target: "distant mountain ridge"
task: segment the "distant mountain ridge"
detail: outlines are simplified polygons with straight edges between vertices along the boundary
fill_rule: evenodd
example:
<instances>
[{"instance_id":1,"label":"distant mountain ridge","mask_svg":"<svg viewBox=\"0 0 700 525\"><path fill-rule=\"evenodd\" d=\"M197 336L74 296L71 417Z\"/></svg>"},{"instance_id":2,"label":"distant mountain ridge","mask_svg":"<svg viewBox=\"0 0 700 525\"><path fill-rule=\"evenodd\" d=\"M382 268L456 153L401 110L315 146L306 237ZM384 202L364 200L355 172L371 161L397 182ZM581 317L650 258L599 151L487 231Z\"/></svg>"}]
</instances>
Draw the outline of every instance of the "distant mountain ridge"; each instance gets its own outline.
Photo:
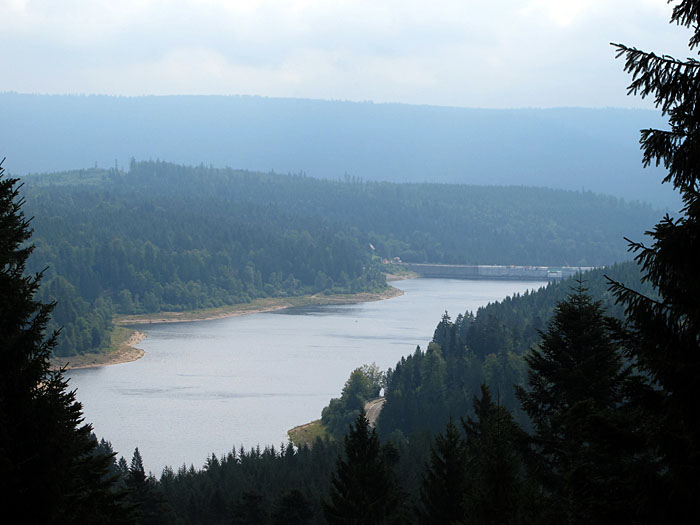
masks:
<instances>
[{"instance_id":1,"label":"distant mountain ridge","mask_svg":"<svg viewBox=\"0 0 700 525\"><path fill-rule=\"evenodd\" d=\"M658 184L662 177L657 167L643 169L638 145L639 129L666 126L659 114L649 110L568 108L500 110L236 96L159 96L127 97L1 93L0 110L3 120L0 138L9 171L16 175L90 167L126 166L130 160L162 159L183 164L200 164L285 173L302 173L319 178L339 179L346 175L368 180L538 186L574 190L587 190L650 203L655 207L676 210L680 202L669 187Z\"/></svg>"}]
</instances>

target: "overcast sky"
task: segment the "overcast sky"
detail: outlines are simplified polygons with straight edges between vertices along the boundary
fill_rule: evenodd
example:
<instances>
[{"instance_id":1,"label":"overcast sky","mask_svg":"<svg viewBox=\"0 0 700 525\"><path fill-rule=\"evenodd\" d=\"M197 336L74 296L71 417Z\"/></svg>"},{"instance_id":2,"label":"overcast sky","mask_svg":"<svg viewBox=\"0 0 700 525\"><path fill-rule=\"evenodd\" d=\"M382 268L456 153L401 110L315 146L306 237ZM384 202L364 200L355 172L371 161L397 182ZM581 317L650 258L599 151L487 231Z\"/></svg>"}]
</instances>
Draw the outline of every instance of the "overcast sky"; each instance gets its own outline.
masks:
<instances>
[{"instance_id":1,"label":"overcast sky","mask_svg":"<svg viewBox=\"0 0 700 525\"><path fill-rule=\"evenodd\" d=\"M650 103L626 96L627 75L622 72L622 60L615 60L611 41L686 58L688 31L668 23L672 7L663 0L354 0L341 1L323 0L0 0L0 91L132 95L157 94L235 94L498 108L570 106L603 107L651 107Z\"/></svg>"}]
</instances>

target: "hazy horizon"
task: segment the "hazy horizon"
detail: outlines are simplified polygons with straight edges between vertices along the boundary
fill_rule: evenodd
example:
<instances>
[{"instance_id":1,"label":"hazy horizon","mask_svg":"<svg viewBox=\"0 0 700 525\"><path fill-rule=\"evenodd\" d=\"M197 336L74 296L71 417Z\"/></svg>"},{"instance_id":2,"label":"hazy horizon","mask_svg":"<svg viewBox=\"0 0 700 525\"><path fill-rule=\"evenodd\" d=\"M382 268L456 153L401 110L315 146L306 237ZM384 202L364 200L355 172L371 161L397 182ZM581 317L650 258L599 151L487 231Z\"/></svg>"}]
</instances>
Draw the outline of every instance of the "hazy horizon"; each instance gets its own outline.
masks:
<instances>
[{"instance_id":1,"label":"hazy horizon","mask_svg":"<svg viewBox=\"0 0 700 525\"><path fill-rule=\"evenodd\" d=\"M37 92L27 92L12 90L0 91L0 95L14 95L48 97L86 97L124 99L151 98L199 97L210 98L244 98L268 100L281 100L375 105L380 106L389 106L394 105L403 106L471 110L497 111L560 110L576 109L589 110L603 110L644 111L658 114L658 110L654 107L622 106L592 106L580 105L499 107L458 105L434 103L419 103L395 101L355 100L350 99L294 96L275 96L237 93L221 94L166 93L162 94L115 94L91 92L69 92L63 93Z\"/></svg>"}]
</instances>

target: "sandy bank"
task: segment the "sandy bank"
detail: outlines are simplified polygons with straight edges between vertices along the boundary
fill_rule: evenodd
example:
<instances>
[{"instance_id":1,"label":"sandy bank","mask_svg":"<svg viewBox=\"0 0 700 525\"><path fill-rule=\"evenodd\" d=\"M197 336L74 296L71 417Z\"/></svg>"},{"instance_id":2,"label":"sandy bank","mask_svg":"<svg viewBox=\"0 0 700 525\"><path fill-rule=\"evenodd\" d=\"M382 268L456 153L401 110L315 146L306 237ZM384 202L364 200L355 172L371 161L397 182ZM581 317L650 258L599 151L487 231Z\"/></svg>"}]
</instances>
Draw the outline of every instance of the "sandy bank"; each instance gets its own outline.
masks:
<instances>
[{"instance_id":1,"label":"sandy bank","mask_svg":"<svg viewBox=\"0 0 700 525\"><path fill-rule=\"evenodd\" d=\"M249 303L237 304L219 308L181 312L161 312L155 314L120 316L114 318L115 336L118 340L113 351L102 353L91 353L68 357L55 357L50 360L52 368L57 369L65 366L66 370L104 366L134 361L144 356L144 351L134 346L147 336L143 332L126 329L123 325L138 325L158 323L169 323L211 320L272 311L301 306L318 306L336 304L352 304L383 300L403 295L403 291L391 286L379 293L368 293L327 295L319 294L298 297L257 299Z\"/></svg>"},{"instance_id":2,"label":"sandy bank","mask_svg":"<svg viewBox=\"0 0 700 525\"><path fill-rule=\"evenodd\" d=\"M122 329L126 331L128 336L122 341L117 346L114 350L102 353L89 353L67 357L52 357L50 361L52 369L58 369L64 367L68 370L98 367L129 362L134 361L141 358L146 352L135 346L147 336L144 332Z\"/></svg>"},{"instance_id":3,"label":"sandy bank","mask_svg":"<svg viewBox=\"0 0 700 525\"><path fill-rule=\"evenodd\" d=\"M421 277L417 273L410 271L406 271L402 273L387 273L385 274L387 282L403 280L413 279Z\"/></svg>"},{"instance_id":4,"label":"sandy bank","mask_svg":"<svg viewBox=\"0 0 700 525\"><path fill-rule=\"evenodd\" d=\"M337 304L353 304L383 300L403 295L403 291L390 286L386 290L379 293L372 293L366 292L354 294L343 294L331 295L317 294L297 297L256 299L250 302L217 308L180 312L161 312L153 314L120 316L114 319L115 324L122 325L134 325L160 323L167 323L186 322L219 319L244 315L274 311L292 307L309 306L319 306Z\"/></svg>"}]
</instances>

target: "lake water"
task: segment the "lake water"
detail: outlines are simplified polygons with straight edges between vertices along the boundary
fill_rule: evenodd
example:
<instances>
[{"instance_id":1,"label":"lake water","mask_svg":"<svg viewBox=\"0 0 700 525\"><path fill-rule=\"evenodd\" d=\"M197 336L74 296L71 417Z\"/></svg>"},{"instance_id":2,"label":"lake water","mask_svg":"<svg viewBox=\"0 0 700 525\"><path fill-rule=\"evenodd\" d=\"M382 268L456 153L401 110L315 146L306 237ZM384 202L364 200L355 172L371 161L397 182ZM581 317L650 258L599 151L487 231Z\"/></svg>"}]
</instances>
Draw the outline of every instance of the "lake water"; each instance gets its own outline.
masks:
<instances>
[{"instance_id":1,"label":"lake water","mask_svg":"<svg viewBox=\"0 0 700 525\"><path fill-rule=\"evenodd\" d=\"M417 279L391 283L405 292L402 296L383 301L350 305L301 308L208 321L138 326L148 337L139 344L147 354L136 362L69 372L70 388L77 389L77 399L83 403L85 419L93 424L96 435L111 441L115 450L129 461L135 447L141 451L146 469L159 476L166 464L176 469L184 464L201 468L210 453L220 456L235 448L287 444L287 429L319 418L331 397L338 397L352 369L374 362L383 370L394 366L400 358L413 352L418 344L424 349L446 309L452 317L513 294L540 287L546 283L511 281L478 281L431 279Z\"/></svg>"}]
</instances>

